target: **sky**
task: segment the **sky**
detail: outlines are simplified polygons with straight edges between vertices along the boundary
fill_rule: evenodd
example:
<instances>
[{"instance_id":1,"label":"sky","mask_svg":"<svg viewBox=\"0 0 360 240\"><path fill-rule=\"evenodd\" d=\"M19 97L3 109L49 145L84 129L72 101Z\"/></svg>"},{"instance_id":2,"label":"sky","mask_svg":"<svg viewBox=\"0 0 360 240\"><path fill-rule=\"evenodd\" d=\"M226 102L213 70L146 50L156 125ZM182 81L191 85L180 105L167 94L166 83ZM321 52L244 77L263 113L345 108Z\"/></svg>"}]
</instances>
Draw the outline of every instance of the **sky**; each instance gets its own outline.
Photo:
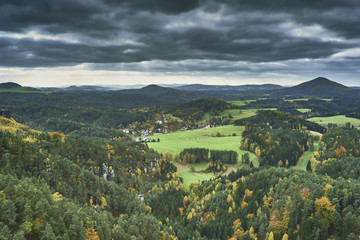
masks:
<instances>
[{"instance_id":1,"label":"sky","mask_svg":"<svg viewBox=\"0 0 360 240\"><path fill-rule=\"evenodd\" d=\"M194 83L232 85L274 83L284 85L294 85L321 76L349 86L360 86L360 0L222 0L38 0L0 0L0 82L15 82L27 86L110 85L155 84L190 84Z\"/></svg>"}]
</instances>

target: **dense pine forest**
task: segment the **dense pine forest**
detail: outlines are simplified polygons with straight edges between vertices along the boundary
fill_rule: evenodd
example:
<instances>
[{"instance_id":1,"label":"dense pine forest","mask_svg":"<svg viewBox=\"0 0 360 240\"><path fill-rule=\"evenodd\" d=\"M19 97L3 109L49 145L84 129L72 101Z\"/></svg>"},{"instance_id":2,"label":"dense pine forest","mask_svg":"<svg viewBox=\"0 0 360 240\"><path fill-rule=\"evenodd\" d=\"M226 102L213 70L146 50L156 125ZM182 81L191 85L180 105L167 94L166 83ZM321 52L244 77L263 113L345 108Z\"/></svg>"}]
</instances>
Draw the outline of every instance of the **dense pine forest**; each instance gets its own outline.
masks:
<instances>
[{"instance_id":1,"label":"dense pine forest","mask_svg":"<svg viewBox=\"0 0 360 240\"><path fill-rule=\"evenodd\" d=\"M0 116L0 239L222 239L257 239L261 240L312 239L358 239L360 235L360 131L354 121L359 117L357 100L339 99L321 99L249 98L229 102L213 98L189 100L185 93L183 99L176 103L140 105L123 108L112 106L54 104L50 102L19 102L8 99L2 106L10 116ZM234 150L216 148L212 145L187 147L176 153L156 151L156 146L169 143L160 141L161 136L180 132L195 133L212 129L215 134L205 134L203 138L218 141L238 141ZM345 122L324 123L326 117L342 114ZM242 131L223 133L223 126L241 127ZM311 117L323 117L323 121L315 122ZM185 140L178 138L178 144ZM81 94L75 93L75 99Z\"/></svg>"}]
</instances>

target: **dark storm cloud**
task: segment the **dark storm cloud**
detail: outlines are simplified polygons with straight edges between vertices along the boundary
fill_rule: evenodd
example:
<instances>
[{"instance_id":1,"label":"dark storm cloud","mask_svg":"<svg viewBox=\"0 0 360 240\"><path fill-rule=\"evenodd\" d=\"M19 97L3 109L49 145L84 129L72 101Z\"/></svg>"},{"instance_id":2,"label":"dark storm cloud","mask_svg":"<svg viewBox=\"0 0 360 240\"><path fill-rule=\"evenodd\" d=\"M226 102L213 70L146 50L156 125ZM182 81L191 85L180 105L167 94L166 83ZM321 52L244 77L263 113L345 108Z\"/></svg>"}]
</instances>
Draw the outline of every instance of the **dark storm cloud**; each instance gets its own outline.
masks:
<instances>
[{"instance_id":1,"label":"dark storm cloud","mask_svg":"<svg viewBox=\"0 0 360 240\"><path fill-rule=\"evenodd\" d=\"M105 2L113 6L118 7L126 7L130 9L147 11L160 12L172 14L176 14L189 11L198 7L200 2L197 0L180 0L182 1L176 0L145 0L147 1L139 0L105 0Z\"/></svg>"},{"instance_id":2,"label":"dark storm cloud","mask_svg":"<svg viewBox=\"0 0 360 240\"><path fill-rule=\"evenodd\" d=\"M93 4L91 0L90 2L75 0L76 1L68 0L57 1L55 0L44 1L8 0L0 1L0 26L2 31L20 31L35 26L47 26L48 28L55 27L62 28L63 31L74 29L79 29L83 28L88 29L94 26L95 21L91 19L91 15L101 12L101 6ZM100 28L108 28L110 24L104 24L97 20L96 25Z\"/></svg>"},{"instance_id":3,"label":"dark storm cloud","mask_svg":"<svg viewBox=\"0 0 360 240\"><path fill-rule=\"evenodd\" d=\"M291 14L294 20L304 23L311 24L319 24L324 26L329 29L339 33L346 37L360 37L360 2L357 0L348 0L344 1L332 0L294 0L290 1L286 0L277 0L273 1L261 0L256 1L248 0L236 1L238 0L225 0L221 2L229 5L235 11L260 11L264 13L287 13ZM267 18L265 14L263 18Z\"/></svg>"},{"instance_id":4,"label":"dark storm cloud","mask_svg":"<svg viewBox=\"0 0 360 240\"><path fill-rule=\"evenodd\" d=\"M3 0L0 4L0 66L26 67L75 65L83 63L125 63L161 60L163 65L168 61L183 61L191 59L197 59L233 61L264 62L293 60L306 58L311 59L325 58L343 50L357 47L360 36L360 2L356 0L341 1L329 0L306 1L302 0L276 0L272 1L264 0L255 1L251 0L224 0L220 1L204 0L195 1L189 0L182 1L174 0L120 0L49 0L45 1ZM31 31L35 32L34 36L25 35ZM195 64L189 69L195 71ZM199 70L206 71L199 66ZM215 66L208 66L210 70Z\"/></svg>"},{"instance_id":5,"label":"dark storm cloud","mask_svg":"<svg viewBox=\"0 0 360 240\"><path fill-rule=\"evenodd\" d=\"M0 49L1 53L0 60L3 66L18 66L27 67L46 66L69 65L80 64L84 62L102 63L127 62L136 62L143 59L136 51L132 52L127 46L107 46L97 47L84 45L60 43L55 41L44 40L38 41L29 40L29 39L20 40L0 39ZM129 53L124 53L127 49Z\"/></svg>"}]
</instances>

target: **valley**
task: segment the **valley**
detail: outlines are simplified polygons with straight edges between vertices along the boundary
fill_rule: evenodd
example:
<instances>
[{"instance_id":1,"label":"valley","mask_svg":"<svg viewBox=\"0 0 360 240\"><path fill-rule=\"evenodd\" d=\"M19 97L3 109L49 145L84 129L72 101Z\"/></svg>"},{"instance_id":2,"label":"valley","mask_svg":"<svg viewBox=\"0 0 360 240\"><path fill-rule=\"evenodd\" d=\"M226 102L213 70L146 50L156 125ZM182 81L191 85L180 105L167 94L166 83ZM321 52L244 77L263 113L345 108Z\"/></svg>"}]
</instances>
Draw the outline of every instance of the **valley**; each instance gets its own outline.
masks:
<instances>
[{"instance_id":1,"label":"valley","mask_svg":"<svg viewBox=\"0 0 360 240\"><path fill-rule=\"evenodd\" d=\"M0 93L2 113L11 117L0 116L0 203L0 236L6 240L18 235L25 239L35 239L47 236L63 239L111 239L230 239L234 236L243 239L312 239L319 235L318 239L347 239L342 236L359 236L360 221L357 215L358 207L360 164L359 99L355 90L318 78L294 87L252 86L240 87L231 92L228 87L190 86L175 89L151 85L143 88L117 91L92 88L74 88L63 90L52 90L46 93L19 91L22 86L5 84L6 91ZM340 91L352 93L346 99L343 95L331 96L337 87ZM311 88L322 88L321 97L315 97ZM101 98L97 103L93 98Z\"/></svg>"}]
</instances>

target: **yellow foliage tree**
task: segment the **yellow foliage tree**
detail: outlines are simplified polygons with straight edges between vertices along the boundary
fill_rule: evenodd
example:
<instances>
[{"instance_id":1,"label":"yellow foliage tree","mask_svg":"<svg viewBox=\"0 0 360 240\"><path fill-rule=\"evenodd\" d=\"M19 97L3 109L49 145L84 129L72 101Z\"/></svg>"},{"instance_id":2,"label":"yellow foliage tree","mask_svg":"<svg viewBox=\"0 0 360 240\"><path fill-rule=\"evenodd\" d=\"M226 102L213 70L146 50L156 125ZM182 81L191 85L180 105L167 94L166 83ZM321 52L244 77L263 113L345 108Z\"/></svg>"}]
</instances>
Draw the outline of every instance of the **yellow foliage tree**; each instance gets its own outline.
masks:
<instances>
[{"instance_id":1,"label":"yellow foliage tree","mask_svg":"<svg viewBox=\"0 0 360 240\"><path fill-rule=\"evenodd\" d=\"M283 165L283 161L281 160L279 160L278 165L278 167L281 167Z\"/></svg>"},{"instance_id":2,"label":"yellow foliage tree","mask_svg":"<svg viewBox=\"0 0 360 240\"><path fill-rule=\"evenodd\" d=\"M246 207L247 205L248 207L248 203L244 201L241 202L241 207L242 209Z\"/></svg>"},{"instance_id":3,"label":"yellow foliage tree","mask_svg":"<svg viewBox=\"0 0 360 240\"><path fill-rule=\"evenodd\" d=\"M238 188L238 186L236 182L233 182L232 187L233 192L237 192L236 191Z\"/></svg>"},{"instance_id":4,"label":"yellow foliage tree","mask_svg":"<svg viewBox=\"0 0 360 240\"><path fill-rule=\"evenodd\" d=\"M189 222L192 218L193 217L191 212L190 212L187 217L187 219Z\"/></svg>"},{"instance_id":5,"label":"yellow foliage tree","mask_svg":"<svg viewBox=\"0 0 360 240\"><path fill-rule=\"evenodd\" d=\"M248 189L245 189L245 196L243 197L247 196L245 197L251 197L253 193L254 192Z\"/></svg>"},{"instance_id":6,"label":"yellow foliage tree","mask_svg":"<svg viewBox=\"0 0 360 240\"><path fill-rule=\"evenodd\" d=\"M145 212L147 213L151 213L152 209L150 206L145 206Z\"/></svg>"},{"instance_id":7,"label":"yellow foliage tree","mask_svg":"<svg viewBox=\"0 0 360 240\"><path fill-rule=\"evenodd\" d=\"M233 226L234 232L231 238L229 239L232 240L243 239L245 237L245 233L242 227L241 228L241 223L240 219L236 219L233 223Z\"/></svg>"},{"instance_id":8,"label":"yellow foliage tree","mask_svg":"<svg viewBox=\"0 0 360 240\"><path fill-rule=\"evenodd\" d=\"M262 156L261 155L261 151L260 147L256 147L255 151L255 155L258 157Z\"/></svg>"},{"instance_id":9,"label":"yellow foliage tree","mask_svg":"<svg viewBox=\"0 0 360 240\"><path fill-rule=\"evenodd\" d=\"M307 199L311 196L311 192L309 188L305 187L299 190L300 192L301 198L303 201Z\"/></svg>"},{"instance_id":10,"label":"yellow foliage tree","mask_svg":"<svg viewBox=\"0 0 360 240\"><path fill-rule=\"evenodd\" d=\"M282 238L282 240L288 240L289 238L289 236L285 233Z\"/></svg>"},{"instance_id":11,"label":"yellow foliage tree","mask_svg":"<svg viewBox=\"0 0 360 240\"><path fill-rule=\"evenodd\" d=\"M169 152L166 152L165 155L165 160L170 161L173 159L173 155Z\"/></svg>"},{"instance_id":12,"label":"yellow foliage tree","mask_svg":"<svg viewBox=\"0 0 360 240\"><path fill-rule=\"evenodd\" d=\"M95 229L91 227L92 228L87 228L86 231L86 240L100 240L100 239L98 235L98 234Z\"/></svg>"},{"instance_id":13,"label":"yellow foliage tree","mask_svg":"<svg viewBox=\"0 0 360 240\"><path fill-rule=\"evenodd\" d=\"M274 233L272 232L271 231L267 240L274 240Z\"/></svg>"},{"instance_id":14,"label":"yellow foliage tree","mask_svg":"<svg viewBox=\"0 0 360 240\"><path fill-rule=\"evenodd\" d=\"M325 196L329 190L333 188L332 185L328 184L326 184L326 185L323 190L324 190Z\"/></svg>"},{"instance_id":15,"label":"yellow foliage tree","mask_svg":"<svg viewBox=\"0 0 360 240\"><path fill-rule=\"evenodd\" d=\"M230 203L234 201L233 197L229 194L227 197L227 203Z\"/></svg>"},{"instance_id":16,"label":"yellow foliage tree","mask_svg":"<svg viewBox=\"0 0 360 240\"><path fill-rule=\"evenodd\" d=\"M59 192L55 192L52 197L55 202L58 201L62 201L63 199L62 200L62 196Z\"/></svg>"},{"instance_id":17,"label":"yellow foliage tree","mask_svg":"<svg viewBox=\"0 0 360 240\"><path fill-rule=\"evenodd\" d=\"M107 202L105 197L101 197L100 202L101 200L101 207L104 208L107 206Z\"/></svg>"},{"instance_id":18,"label":"yellow foliage tree","mask_svg":"<svg viewBox=\"0 0 360 240\"><path fill-rule=\"evenodd\" d=\"M270 223L269 221L270 226L272 226L274 234L279 237L284 233L286 232L288 228L288 224L290 219L290 214L288 210L286 208L284 211L282 215L282 219L281 220L281 215L279 210L277 209L275 209L272 213L270 217Z\"/></svg>"},{"instance_id":19,"label":"yellow foliage tree","mask_svg":"<svg viewBox=\"0 0 360 240\"><path fill-rule=\"evenodd\" d=\"M182 217L183 216L183 212L184 208L179 208L180 216Z\"/></svg>"},{"instance_id":20,"label":"yellow foliage tree","mask_svg":"<svg viewBox=\"0 0 360 240\"><path fill-rule=\"evenodd\" d=\"M316 214L320 214L327 218L327 219L331 220L332 216L333 211L334 213L335 207L330 201L327 197L320 197L322 198L316 199L314 204L315 206L315 210Z\"/></svg>"}]
</instances>

